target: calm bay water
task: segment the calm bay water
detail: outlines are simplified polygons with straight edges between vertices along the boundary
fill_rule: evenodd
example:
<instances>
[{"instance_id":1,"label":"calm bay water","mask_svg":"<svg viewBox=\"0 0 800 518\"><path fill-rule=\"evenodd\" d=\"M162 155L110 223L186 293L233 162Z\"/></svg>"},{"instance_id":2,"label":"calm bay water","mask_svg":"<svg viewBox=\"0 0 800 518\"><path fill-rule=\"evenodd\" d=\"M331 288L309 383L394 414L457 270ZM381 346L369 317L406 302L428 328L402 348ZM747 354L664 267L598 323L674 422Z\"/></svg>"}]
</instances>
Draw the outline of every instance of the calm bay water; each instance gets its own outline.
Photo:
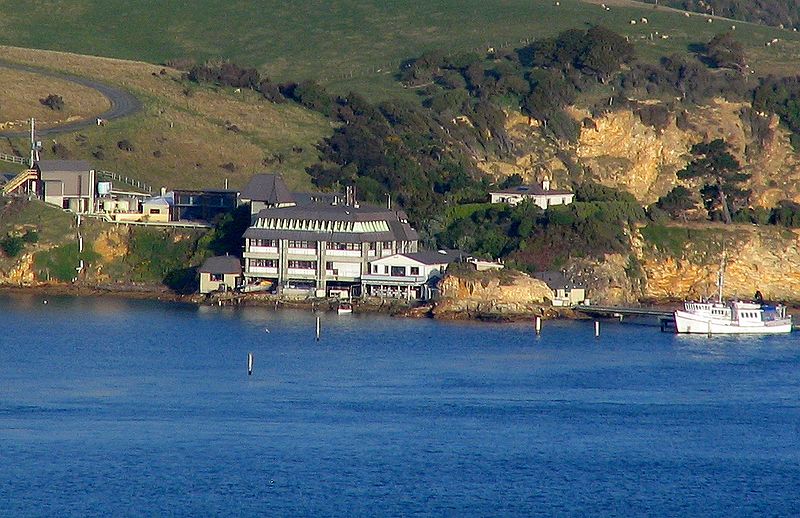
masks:
<instances>
[{"instance_id":1,"label":"calm bay water","mask_svg":"<svg viewBox=\"0 0 800 518\"><path fill-rule=\"evenodd\" d=\"M315 342L313 313L261 309L199 308L142 301L31 296L0 297L0 515L173 515L616 515L695 516L796 515L800 506L800 348L797 335L760 338L715 338L674 336L643 325L604 323L600 339L595 339L591 322L545 322L542 337L534 337L531 324L447 323L369 315L322 315L322 341ZM246 352L255 353L254 375L246 376Z\"/></svg>"}]
</instances>

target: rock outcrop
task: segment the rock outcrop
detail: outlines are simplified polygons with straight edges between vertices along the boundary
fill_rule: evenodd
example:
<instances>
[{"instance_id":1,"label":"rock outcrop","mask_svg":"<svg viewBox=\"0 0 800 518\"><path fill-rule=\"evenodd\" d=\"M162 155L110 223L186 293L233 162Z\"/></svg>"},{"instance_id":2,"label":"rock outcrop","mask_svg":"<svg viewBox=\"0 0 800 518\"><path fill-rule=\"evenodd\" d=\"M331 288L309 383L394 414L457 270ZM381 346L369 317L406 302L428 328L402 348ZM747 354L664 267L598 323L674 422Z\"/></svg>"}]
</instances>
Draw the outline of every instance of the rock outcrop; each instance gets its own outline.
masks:
<instances>
[{"instance_id":1,"label":"rock outcrop","mask_svg":"<svg viewBox=\"0 0 800 518\"><path fill-rule=\"evenodd\" d=\"M724 278L724 297L729 298L752 298L757 289L761 292L766 300L800 302L800 236L797 231L771 227L758 227L747 225L737 225L732 228L720 228L714 235L715 242L710 244L699 241L685 243L679 254L667 254L645 244L640 253L640 261L645 280L644 297L650 299L673 299L714 297L717 292L717 279L724 248L725 261Z\"/></svg>"},{"instance_id":2,"label":"rock outcrop","mask_svg":"<svg viewBox=\"0 0 800 518\"><path fill-rule=\"evenodd\" d=\"M516 172L529 181L539 180L546 174L559 186L587 178L631 192L644 204L651 204L681 182L675 174L689 162L691 145L720 137L728 142L746 172L752 175L747 187L753 191L753 205L771 207L784 198L800 201L800 163L791 145L789 132L780 126L777 115L756 112L746 103L716 99L703 106L695 106L675 109L667 115L666 123L658 128L643 122L638 110L644 107L658 105L658 101L642 101L630 108L622 108L594 117L587 111L573 107L568 111L575 121L583 121L578 142L574 144L557 143L544 137L537 122L516 112L507 114L506 129L515 151L512 157L478 163L481 169L499 180Z\"/></svg>"},{"instance_id":3,"label":"rock outcrop","mask_svg":"<svg viewBox=\"0 0 800 518\"><path fill-rule=\"evenodd\" d=\"M446 319L465 319L476 318L501 320L536 314L544 314L550 304L552 293L545 283L522 273L509 271L486 271L488 272L449 273L440 281L439 288L441 295L432 312L435 318Z\"/></svg>"}]
</instances>

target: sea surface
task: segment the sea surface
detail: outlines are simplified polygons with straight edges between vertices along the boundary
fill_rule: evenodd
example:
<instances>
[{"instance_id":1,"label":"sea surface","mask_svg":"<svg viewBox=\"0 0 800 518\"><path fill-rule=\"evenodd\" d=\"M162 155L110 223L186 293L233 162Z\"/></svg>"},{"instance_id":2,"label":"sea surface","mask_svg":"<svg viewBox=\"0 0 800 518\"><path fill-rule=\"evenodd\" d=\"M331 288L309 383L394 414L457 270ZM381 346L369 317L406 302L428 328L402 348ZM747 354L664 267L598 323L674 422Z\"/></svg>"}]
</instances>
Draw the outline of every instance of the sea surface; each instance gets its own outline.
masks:
<instances>
[{"instance_id":1,"label":"sea surface","mask_svg":"<svg viewBox=\"0 0 800 518\"><path fill-rule=\"evenodd\" d=\"M315 341L315 313L258 308L212 308L119 299L0 295L0 516L427 516L798 516L800 506L800 335L756 338L677 336L640 323L603 322L597 339L592 322L546 321L538 338L531 324L455 323L364 315L321 314L321 341ZM254 353L254 374L247 375L247 352Z\"/></svg>"}]
</instances>

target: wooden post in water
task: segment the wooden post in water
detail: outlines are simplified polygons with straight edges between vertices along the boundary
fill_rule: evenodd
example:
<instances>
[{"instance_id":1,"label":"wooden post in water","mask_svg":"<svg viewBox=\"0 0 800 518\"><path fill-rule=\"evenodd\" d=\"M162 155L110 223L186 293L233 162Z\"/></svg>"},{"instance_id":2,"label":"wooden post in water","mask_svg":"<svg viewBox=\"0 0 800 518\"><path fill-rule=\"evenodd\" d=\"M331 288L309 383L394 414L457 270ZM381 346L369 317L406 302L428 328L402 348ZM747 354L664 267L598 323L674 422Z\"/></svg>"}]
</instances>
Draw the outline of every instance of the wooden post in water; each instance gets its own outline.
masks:
<instances>
[{"instance_id":1,"label":"wooden post in water","mask_svg":"<svg viewBox=\"0 0 800 518\"><path fill-rule=\"evenodd\" d=\"M247 365L248 375L252 375L253 369L254 358L252 352L248 352L247 359Z\"/></svg>"},{"instance_id":2,"label":"wooden post in water","mask_svg":"<svg viewBox=\"0 0 800 518\"><path fill-rule=\"evenodd\" d=\"M542 325L540 316L536 316L535 319L535 331L537 335L541 334L541 329Z\"/></svg>"},{"instance_id":3,"label":"wooden post in water","mask_svg":"<svg viewBox=\"0 0 800 518\"><path fill-rule=\"evenodd\" d=\"M599 321L595 321L595 337L599 337L600 333L600 325Z\"/></svg>"},{"instance_id":4,"label":"wooden post in water","mask_svg":"<svg viewBox=\"0 0 800 518\"><path fill-rule=\"evenodd\" d=\"M317 342L320 341L320 329L321 327L320 318L318 315L316 318L316 340Z\"/></svg>"}]
</instances>

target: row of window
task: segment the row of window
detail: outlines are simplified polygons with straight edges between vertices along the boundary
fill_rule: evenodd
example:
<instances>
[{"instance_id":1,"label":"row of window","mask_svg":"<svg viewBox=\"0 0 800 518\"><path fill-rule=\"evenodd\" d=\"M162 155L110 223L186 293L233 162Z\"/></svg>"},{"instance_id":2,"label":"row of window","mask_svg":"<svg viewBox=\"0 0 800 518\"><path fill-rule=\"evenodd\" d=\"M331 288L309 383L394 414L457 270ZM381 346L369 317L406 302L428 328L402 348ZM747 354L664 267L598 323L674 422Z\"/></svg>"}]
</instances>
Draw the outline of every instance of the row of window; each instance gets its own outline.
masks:
<instances>
[{"instance_id":1,"label":"row of window","mask_svg":"<svg viewBox=\"0 0 800 518\"><path fill-rule=\"evenodd\" d=\"M253 267L278 268L278 259L249 259L249 266ZM296 269L310 269L315 270L317 265L316 261L309 261L291 260L287 263L289 268ZM334 262L326 262L326 270L334 270Z\"/></svg>"},{"instance_id":2,"label":"row of window","mask_svg":"<svg viewBox=\"0 0 800 518\"><path fill-rule=\"evenodd\" d=\"M357 243L348 243L326 242L326 249L333 250L362 251L361 244ZM289 248L308 249L316 249L316 242L312 241L294 240L289 240L287 244ZM250 246L271 247L278 247L278 241L269 239L250 239ZM393 241L384 241L379 244L384 249L391 249ZM364 245L368 245L368 249L373 251L378 248L379 243L371 242Z\"/></svg>"},{"instance_id":3,"label":"row of window","mask_svg":"<svg viewBox=\"0 0 800 518\"><path fill-rule=\"evenodd\" d=\"M383 265L383 274L390 275L395 277L402 276L406 276L406 267L402 266L393 266ZM417 276L421 273L419 267L411 266L413 267L409 267L410 271L409 275L413 276ZM373 265L372 270L373 268L372 274L380 274L380 265Z\"/></svg>"},{"instance_id":4,"label":"row of window","mask_svg":"<svg viewBox=\"0 0 800 518\"><path fill-rule=\"evenodd\" d=\"M249 267L273 268L277 268L277 260L273 259L249 259Z\"/></svg>"},{"instance_id":5,"label":"row of window","mask_svg":"<svg viewBox=\"0 0 800 518\"><path fill-rule=\"evenodd\" d=\"M277 240L261 239L250 239L250 246L271 247L277 247Z\"/></svg>"}]
</instances>

